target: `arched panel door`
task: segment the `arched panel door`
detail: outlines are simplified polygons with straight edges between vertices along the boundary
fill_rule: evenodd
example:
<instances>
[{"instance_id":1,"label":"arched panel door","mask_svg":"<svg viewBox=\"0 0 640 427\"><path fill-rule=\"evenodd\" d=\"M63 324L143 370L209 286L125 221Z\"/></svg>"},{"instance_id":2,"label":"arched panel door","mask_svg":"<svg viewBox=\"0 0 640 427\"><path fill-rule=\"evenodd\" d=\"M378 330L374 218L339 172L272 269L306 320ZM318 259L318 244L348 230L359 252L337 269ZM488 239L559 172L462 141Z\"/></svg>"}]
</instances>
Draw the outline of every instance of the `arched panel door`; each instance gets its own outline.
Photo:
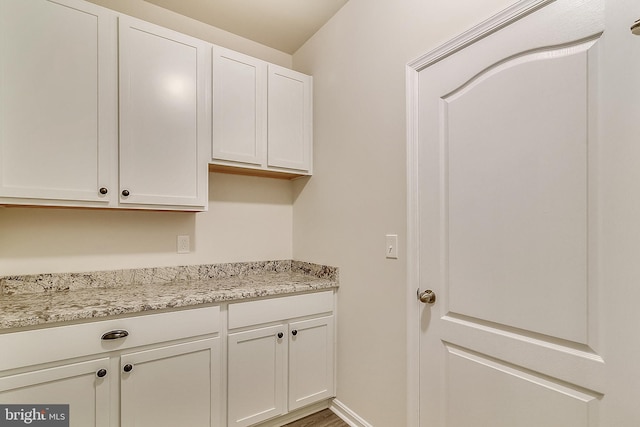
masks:
<instances>
[{"instance_id":1,"label":"arched panel door","mask_svg":"<svg viewBox=\"0 0 640 427\"><path fill-rule=\"evenodd\" d=\"M601 174L599 163L601 111L598 104L604 25L604 2L560 0L553 2L522 2L461 38L410 65L410 133L409 156L415 158L415 170L410 173L410 249L410 279L426 302L416 301L420 332L419 407L420 426L481 427L599 426L601 405L606 398L607 368L603 354L603 333L609 330L602 317L601 242Z\"/></svg>"}]
</instances>

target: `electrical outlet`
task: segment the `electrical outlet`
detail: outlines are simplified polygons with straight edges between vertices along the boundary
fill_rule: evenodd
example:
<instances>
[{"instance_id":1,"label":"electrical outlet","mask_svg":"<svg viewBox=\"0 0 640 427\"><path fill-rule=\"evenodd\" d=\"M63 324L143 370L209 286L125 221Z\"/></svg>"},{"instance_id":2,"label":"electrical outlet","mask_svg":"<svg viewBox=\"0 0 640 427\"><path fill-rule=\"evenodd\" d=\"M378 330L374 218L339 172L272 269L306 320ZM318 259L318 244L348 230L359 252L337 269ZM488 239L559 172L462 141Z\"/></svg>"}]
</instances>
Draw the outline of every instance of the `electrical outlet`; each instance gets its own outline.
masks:
<instances>
[{"instance_id":1,"label":"electrical outlet","mask_svg":"<svg viewBox=\"0 0 640 427\"><path fill-rule=\"evenodd\" d=\"M177 253L182 254L189 253L190 251L190 236L188 235L178 235L177 238Z\"/></svg>"},{"instance_id":2,"label":"electrical outlet","mask_svg":"<svg viewBox=\"0 0 640 427\"><path fill-rule=\"evenodd\" d=\"M386 235L386 247L385 245L386 258L395 259L399 258L398 257L398 236L396 235Z\"/></svg>"}]
</instances>

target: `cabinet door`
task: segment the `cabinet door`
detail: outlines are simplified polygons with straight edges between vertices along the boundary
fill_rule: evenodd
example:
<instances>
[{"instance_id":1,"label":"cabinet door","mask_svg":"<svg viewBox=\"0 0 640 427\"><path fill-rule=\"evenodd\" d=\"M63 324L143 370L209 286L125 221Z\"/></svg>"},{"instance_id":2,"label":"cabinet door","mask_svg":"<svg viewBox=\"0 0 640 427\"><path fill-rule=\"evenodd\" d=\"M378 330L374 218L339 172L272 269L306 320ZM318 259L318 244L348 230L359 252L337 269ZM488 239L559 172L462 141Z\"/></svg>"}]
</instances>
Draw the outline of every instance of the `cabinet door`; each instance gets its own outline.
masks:
<instances>
[{"instance_id":1,"label":"cabinet door","mask_svg":"<svg viewBox=\"0 0 640 427\"><path fill-rule=\"evenodd\" d=\"M255 58L214 46L213 51L213 160L219 160L245 163L257 166L266 166L266 147L267 125L266 119L267 105L267 63Z\"/></svg>"},{"instance_id":2,"label":"cabinet door","mask_svg":"<svg viewBox=\"0 0 640 427\"><path fill-rule=\"evenodd\" d=\"M320 318L291 323L289 340L289 412L312 403L335 396L334 395L334 316Z\"/></svg>"},{"instance_id":3,"label":"cabinet door","mask_svg":"<svg viewBox=\"0 0 640 427\"><path fill-rule=\"evenodd\" d=\"M188 426L219 426L221 413L220 396L220 356L219 338L212 338L127 354L121 357L121 427L165 427Z\"/></svg>"},{"instance_id":4,"label":"cabinet door","mask_svg":"<svg viewBox=\"0 0 640 427\"><path fill-rule=\"evenodd\" d=\"M268 166L272 167L292 169L311 173L312 141L312 77L291 70L270 64L268 75Z\"/></svg>"},{"instance_id":5,"label":"cabinet door","mask_svg":"<svg viewBox=\"0 0 640 427\"><path fill-rule=\"evenodd\" d=\"M110 406L110 379L113 375L108 371L104 377L97 377L98 370L109 368L109 358L103 358L94 360L33 371L0 378L0 400L2 404L38 405L69 404L69 426L74 427L107 427L111 424L109 418Z\"/></svg>"},{"instance_id":6,"label":"cabinet door","mask_svg":"<svg viewBox=\"0 0 640 427\"><path fill-rule=\"evenodd\" d=\"M71 0L48 1L44 0L6 0L0 2L0 196L3 203L77 205L107 205L113 187L115 154L117 139L117 59L116 16L108 10L86 2ZM100 188L105 188L108 194L101 194Z\"/></svg>"},{"instance_id":7,"label":"cabinet door","mask_svg":"<svg viewBox=\"0 0 640 427\"><path fill-rule=\"evenodd\" d=\"M203 41L128 17L120 17L119 22L120 93L120 204L128 204L164 206L205 207L207 200L207 164L210 157L211 46Z\"/></svg>"},{"instance_id":8,"label":"cabinet door","mask_svg":"<svg viewBox=\"0 0 640 427\"><path fill-rule=\"evenodd\" d=\"M228 339L228 426L245 427L285 413L286 409L286 349L288 337L286 324L229 334Z\"/></svg>"}]
</instances>

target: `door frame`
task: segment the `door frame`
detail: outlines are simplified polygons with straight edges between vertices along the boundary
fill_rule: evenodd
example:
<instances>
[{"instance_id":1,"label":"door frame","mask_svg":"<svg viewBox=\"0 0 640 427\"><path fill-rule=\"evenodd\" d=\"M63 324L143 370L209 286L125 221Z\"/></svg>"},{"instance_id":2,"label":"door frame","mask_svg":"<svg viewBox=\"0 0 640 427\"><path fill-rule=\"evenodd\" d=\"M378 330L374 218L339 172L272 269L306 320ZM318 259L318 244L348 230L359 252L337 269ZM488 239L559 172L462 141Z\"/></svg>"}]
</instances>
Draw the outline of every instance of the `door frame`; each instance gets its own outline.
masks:
<instances>
[{"instance_id":1,"label":"door frame","mask_svg":"<svg viewBox=\"0 0 640 427\"><path fill-rule=\"evenodd\" d=\"M419 427L420 423L420 332L419 323L421 303L417 300L417 291L420 287L419 254L420 245L419 208L419 173L418 150L419 141L418 128L418 85L419 73L424 69L540 9L554 2L556 0L520 0L507 8L420 57L408 63L406 67L406 91L407 171L407 277L407 427Z\"/></svg>"}]
</instances>

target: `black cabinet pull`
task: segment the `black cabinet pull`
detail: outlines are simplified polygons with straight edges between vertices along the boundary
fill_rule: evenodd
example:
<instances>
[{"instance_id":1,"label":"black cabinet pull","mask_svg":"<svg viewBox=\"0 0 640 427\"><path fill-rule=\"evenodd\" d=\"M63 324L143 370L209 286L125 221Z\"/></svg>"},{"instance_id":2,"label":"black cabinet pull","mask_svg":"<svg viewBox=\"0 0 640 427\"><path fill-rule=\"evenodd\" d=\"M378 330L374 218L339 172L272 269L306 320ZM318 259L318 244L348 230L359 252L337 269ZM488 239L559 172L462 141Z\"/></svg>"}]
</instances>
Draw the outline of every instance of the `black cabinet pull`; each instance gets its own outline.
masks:
<instances>
[{"instance_id":1,"label":"black cabinet pull","mask_svg":"<svg viewBox=\"0 0 640 427\"><path fill-rule=\"evenodd\" d=\"M283 338L284 334L281 332L280 331L277 335L277 336L279 339Z\"/></svg>"},{"instance_id":2,"label":"black cabinet pull","mask_svg":"<svg viewBox=\"0 0 640 427\"><path fill-rule=\"evenodd\" d=\"M128 331L124 330L115 330L104 333L101 338L103 340L113 340L127 337L129 335Z\"/></svg>"},{"instance_id":3,"label":"black cabinet pull","mask_svg":"<svg viewBox=\"0 0 640 427\"><path fill-rule=\"evenodd\" d=\"M130 193L129 190L125 190L127 189L123 190L122 191L122 196L127 197L131 194Z\"/></svg>"},{"instance_id":4,"label":"black cabinet pull","mask_svg":"<svg viewBox=\"0 0 640 427\"><path fill-rule=\"evenodd\" d=\"M291 332L293 336L296 336L298 333L298 331L294 329L295 330L291 330L293 331Z\"/></svg>"},{"instance_id":5,"label":"black cabinet pull","mask_svg":"<svg viewBox=\"0 0 640 427\"><path fill-rule=\"evenodd\" d=\"M127 372L127 373L132 371L133 367L134 366L130 364L126 364L125 366L124 364L123 371L126 372Z\"/></svg>"},{"instance_id":6,"label":"black cabinet pull","mask_svg":"<svg viewBox=\"0 0 640 427\"><path fill-rule=\"evenodd\" d=\"M99 369L96 373L97 377L102 378L106 376L107 374L107 370L105 369Z\"/></svg>"},{"instance_id":7,"label":"black cabinet pull","mask_svg":"<svg viewBox=\"0 0 640 427\"><path fill-rule=\"evenodd\" d=\"M99 193L103 195L106 195L108 193L108 189L106 187L102 187L99 189Z\"/></svg>"}]
</instances>

